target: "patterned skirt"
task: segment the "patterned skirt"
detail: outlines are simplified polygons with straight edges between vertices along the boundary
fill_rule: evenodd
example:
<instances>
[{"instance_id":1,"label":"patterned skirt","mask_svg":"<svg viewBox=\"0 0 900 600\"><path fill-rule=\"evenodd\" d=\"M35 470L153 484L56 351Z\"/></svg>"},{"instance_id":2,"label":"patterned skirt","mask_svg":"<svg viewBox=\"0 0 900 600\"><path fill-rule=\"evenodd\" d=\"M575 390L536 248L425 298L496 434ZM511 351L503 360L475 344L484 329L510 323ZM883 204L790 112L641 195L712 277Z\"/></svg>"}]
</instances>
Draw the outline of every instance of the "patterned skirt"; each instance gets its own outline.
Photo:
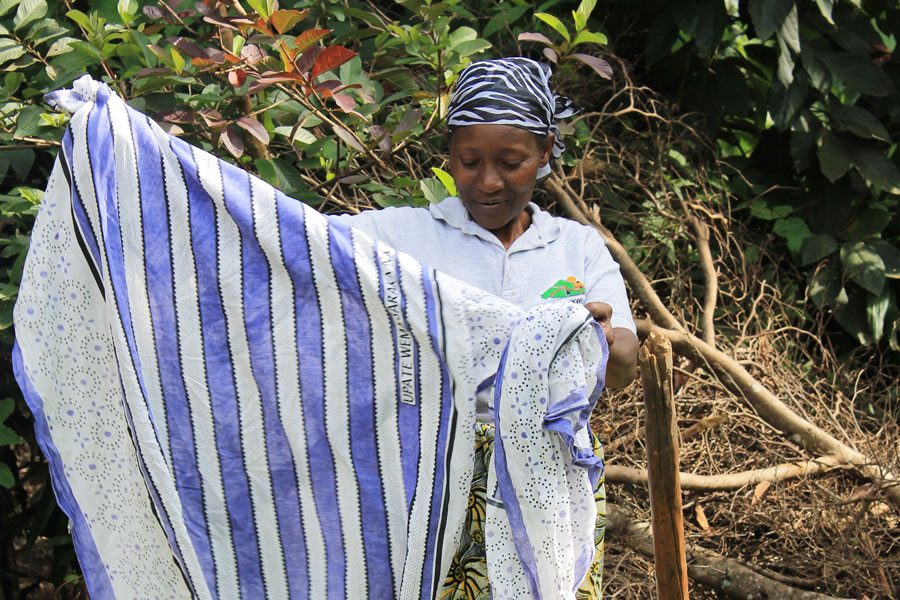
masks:
<instances>
[{"instance_id":1,"label":"patterned skirt","mask_svg":"<svg viewBox=\"0 0 900 600\"><path fill-rule=\"evenodd\" d=\"M486 493L488 470L494 447L494 424L479 423L476 429L475 467L465 523L459 547L439 596L440 600L489 600L490 592L486 565L483 528L486 512ZM604 478L600 477L594 495L597 508L597 518L595 532L596 555L585 579L576 593L577 600L600 600L602 596L603 547L606 516L606 499ZM602 445L592 433L595 454L603 460Z\"/></svg>"}]
</instances>

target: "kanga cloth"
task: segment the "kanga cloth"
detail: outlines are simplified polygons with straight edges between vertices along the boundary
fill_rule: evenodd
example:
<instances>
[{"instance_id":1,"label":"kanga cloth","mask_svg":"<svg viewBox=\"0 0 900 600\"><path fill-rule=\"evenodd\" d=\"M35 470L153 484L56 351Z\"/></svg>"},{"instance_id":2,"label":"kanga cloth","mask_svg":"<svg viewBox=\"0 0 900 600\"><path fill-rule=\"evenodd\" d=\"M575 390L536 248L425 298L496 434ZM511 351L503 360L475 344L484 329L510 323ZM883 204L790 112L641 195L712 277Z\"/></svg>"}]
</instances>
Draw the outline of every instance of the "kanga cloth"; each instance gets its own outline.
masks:
<instances>
[{"instance_id":1,"label":"kanga cloth","mask_svg":"<svg viewBox=\"0 0 900 600\"><path fill-rule=\"evenodd\" d=\"M167 133L104 86L85 77L51 100L73 112L34 227L15 314L14 372L32 411L59 504L70 517L73 538L91 598L435 598L459 542L474 467L475 392L493 384L497 437L489 478L487 565L494 598L572 598L594 555L592 491L603 465L590 451L586 420L601 388L607 353L603 333L582 307L559 302L526 312L430 269L315 212L247 173Z\"/></svg>"},{"instance_id":2,"label":"kanga cloth","mask_svg":"<svg viewBox=\"0 0 900 600\"><path fill-rule=\"evenodd\" d=\"M485 522L487 502L487 476L493 452L495 429L492 423L478 423L475 430L476 442L475 466L462 537L439 596L440 600L490 600L490 593L485 554ZM594 488L594 498L596 506L596 523L594 533L596 553L587 575L576 592L576 600L600 600L602 596L602 578L606 516L606 490L603 476ZM592 435L594 452L602 461L603 449L599 439Z\"/></svg>"}]
</instances>

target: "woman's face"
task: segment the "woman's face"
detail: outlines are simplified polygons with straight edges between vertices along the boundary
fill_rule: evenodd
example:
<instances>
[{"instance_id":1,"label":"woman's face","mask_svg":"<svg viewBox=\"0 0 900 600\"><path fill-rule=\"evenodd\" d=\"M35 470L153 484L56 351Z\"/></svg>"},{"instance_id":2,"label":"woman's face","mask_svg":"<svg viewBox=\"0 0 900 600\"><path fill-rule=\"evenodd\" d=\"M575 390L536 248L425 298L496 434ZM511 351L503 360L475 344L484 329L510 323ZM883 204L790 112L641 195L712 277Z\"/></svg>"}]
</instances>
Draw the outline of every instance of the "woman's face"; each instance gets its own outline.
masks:
<instances>
[{"instance_id":1,"label":"woman's face","mask_svg":"<svg viewBox=\"0 0 900 600\"><path fill-rule=\"evenodd\" d=\"M524 210L531 198L534 188L538 169L548 162L554 138L549 135L542 145L538 136L528 131L508 125L479 124L467 126L454 130L450 137L450 168L461 200L471 217L480 225L502 239L506 230L515 229L523 222L530 223L530 217Z\"/></svg>"}]
</instances>

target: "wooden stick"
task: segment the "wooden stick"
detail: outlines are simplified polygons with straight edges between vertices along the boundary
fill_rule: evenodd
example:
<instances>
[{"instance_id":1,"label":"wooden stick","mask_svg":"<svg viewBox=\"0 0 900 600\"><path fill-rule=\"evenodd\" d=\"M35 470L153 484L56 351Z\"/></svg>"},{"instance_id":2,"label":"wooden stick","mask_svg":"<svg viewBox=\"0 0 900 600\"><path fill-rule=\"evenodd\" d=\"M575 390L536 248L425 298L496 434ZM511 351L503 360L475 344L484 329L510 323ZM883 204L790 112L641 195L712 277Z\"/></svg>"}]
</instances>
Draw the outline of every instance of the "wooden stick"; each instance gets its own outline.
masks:
<instances>
[{"instance_id":1,"label":"wooden stick","mask_svg":"<svg viewBox=\"0 0 900 600\"><path fill-rule=\"evenodd\" d=\"M695 545L688 545L687 550L691 557L689 575L695 581L718 592L717 597L745 600L749 598L765 598L783 600L845 600L807 590L795 588L777 580L777 574L763 570L759 572L750 569L743 563ZM623 542L641 555L649 557L654 556L654 547L655 537L651 533L651 524L637 520L623 508L607 503L606 540L616 539L616 544Z\"/></svg>"},{"instance_id":2,"label":"wooden stick","mask_svg":"<svg viewBox=\"0 0 900 600\"><path fill-rule=\"evenodd\" d=\"M688 600L688 582L682 512L677 435L672 378L672 346L668 339L660 335L651 334L639 351L640 371L644 389L646 416L645 426L648 461L649 485L654 543L655 567L659 600Z\"/></svg>"}]
</instances>

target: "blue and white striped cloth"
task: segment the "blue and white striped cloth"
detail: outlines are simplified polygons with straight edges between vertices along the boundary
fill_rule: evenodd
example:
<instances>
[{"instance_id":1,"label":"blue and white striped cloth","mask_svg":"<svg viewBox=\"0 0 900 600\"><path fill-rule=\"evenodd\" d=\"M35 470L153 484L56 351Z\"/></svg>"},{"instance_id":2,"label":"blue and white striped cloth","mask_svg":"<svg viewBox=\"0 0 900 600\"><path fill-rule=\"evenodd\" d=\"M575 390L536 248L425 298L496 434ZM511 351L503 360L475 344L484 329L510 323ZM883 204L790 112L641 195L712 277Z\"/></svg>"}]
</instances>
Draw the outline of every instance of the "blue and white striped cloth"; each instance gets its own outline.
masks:
<instances>
[{"instance_id":1,"label":"blue and white striped cloth","mask_svg":"<svg viewBox=\"0 0 900 600\"><path fill-rule=\"evenodd\" d=\"M74 113L37 218L15 313L14 366L50 465L57 499L71 519L73 538L92 598L159 597L234 598L435 598L459 541L471 481L475 390L494 382L498 426L494 499L487 535L499 540L488 549L494 597L571 598L593 555L592 480L603 466L586 450L587 417L601 388L606 354L605 339L582 308L561 303L526 313L429 268L317 213L252 176L168 134L101 84L84 77L54 101Z\"/></svg>"}]
</instances>

